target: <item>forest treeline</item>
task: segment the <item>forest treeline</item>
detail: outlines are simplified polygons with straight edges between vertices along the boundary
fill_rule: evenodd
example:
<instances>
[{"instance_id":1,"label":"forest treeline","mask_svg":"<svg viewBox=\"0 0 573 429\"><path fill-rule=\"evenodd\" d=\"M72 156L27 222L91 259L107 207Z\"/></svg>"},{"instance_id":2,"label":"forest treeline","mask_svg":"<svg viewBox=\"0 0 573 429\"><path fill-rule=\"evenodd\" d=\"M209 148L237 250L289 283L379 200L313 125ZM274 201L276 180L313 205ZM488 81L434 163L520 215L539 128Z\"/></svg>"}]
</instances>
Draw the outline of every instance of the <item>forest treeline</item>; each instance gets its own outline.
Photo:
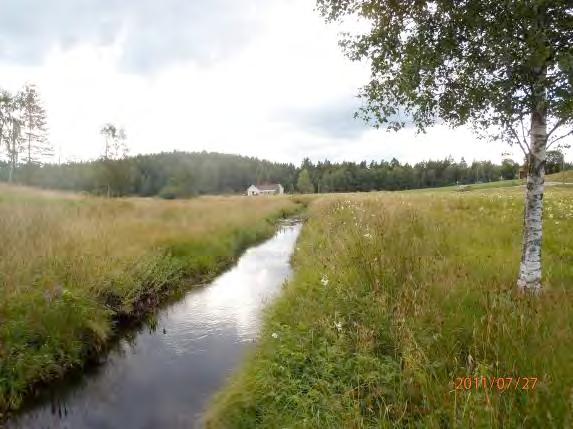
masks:
<instances>
[{"instance_id":1,"label":"forest treeline","mask_svg":"<svg viewBox=\"0 0 573 429\"><path fill-rule=\"evenodd\" d=\"M128 156L127 135L124 129L111 123L105 124L99 131L104 144L100 158L94 161L54 164L52 157L54 151L47 134L47 115L35 84L27 84L15 93L0 89L0 180L47 188L77 191L110 196L158 196L171 199L207 194L229 194L244 193L250 184L281 183L287 193L363 192L377 190L400 190L515 179L521 166L510 159L505 159L498 165L488 161L475 161L469 164L462 158L458 163L451 158L403 165L397 159L357 163L351 162L334 163L327 160L315 163L306 158L299 167L288 163L279 163L238 155L204 152L166 152L155 154ZM546 172L553 173L572 166L564 164L562 151L547 151Z\"/></svg>"},{"instance_id":2,"label":"forest treeline","mask_svg":"<svg viewBox=\"0 0 573 429\"><path fill-rule=\"evenodd\" d=\"M350 162L334 163L326 160L315 163L306 158L300 166L286 163L277 163L246 156L207 152L174 152L154 154L62 164L20 164L15 173L15 181L33 186L74 191L83 191L95 194L118 196L159 196L165 198L176 198L207 194L244 193L250 184L281 183L288 193L347 192L382 190L401 190L495 181L502 179L513 179L517 177L520 166L512 160L505 160L499 165L486 161L466 163L463 159L457 162L450 158L442 160L421 162L411 165L397 160L359 163ZM558 152L548 159L548 172L557 172L563 166ZM10 163L4 161L0 166L0 180L7 181L10 173Z\"/></svg>"}]
</instances>

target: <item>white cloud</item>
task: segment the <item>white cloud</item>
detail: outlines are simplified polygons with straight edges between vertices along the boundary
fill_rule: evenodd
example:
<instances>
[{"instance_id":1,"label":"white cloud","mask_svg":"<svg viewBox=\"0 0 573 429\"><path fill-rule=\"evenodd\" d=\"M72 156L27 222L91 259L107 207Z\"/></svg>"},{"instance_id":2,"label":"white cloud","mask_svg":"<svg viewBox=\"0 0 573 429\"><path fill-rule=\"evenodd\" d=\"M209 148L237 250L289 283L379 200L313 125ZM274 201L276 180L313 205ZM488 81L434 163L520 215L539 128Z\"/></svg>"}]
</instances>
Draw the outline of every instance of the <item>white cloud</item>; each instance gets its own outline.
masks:
<instances>
[{"instance_id":1,"label":"white cloud","mask_svg":"<svg viewBox=\"0 0 573 429\"><path fill-rule=\"evenodd\" d=\"M504 145L479 142L465 129L451 130L439 125L424 135L416 135L414 130L407 129L395 134L367 129L351 119L356 102L353 97L368 78L368 69L364 64L352 63L344 57L337 44L339 28L325 24L313 9L313 3L303 0L273 0L266 2L252 2L237 21L228 16L212 29L220 32L223 24L232 22L225 37L208 38L205 23L199 25L202 37L201 56L212 47L213 57L208 61L196 61L192 51L173 46L173 52L157 57L157 64L152 64L159 48L191 42L189 37L171 40L169 45L155 45L147 53L141 43L134 45L128 24L118 28L112 43L103 44L100 39L87 38L72 44L53 43L44 53L42 62L35 65L17 65L0 60L0 82L13 90L27 81L37 82L48 110L51 139L57 148L61 146L63 159L93 159L101 153L103 142L97 131L107 121L115 122L127 129L131 154L174 150L207 150L252 155L273 160L298 163L307 156L314 160L328 158L334 161L384 159L395 157L404 163L451 156L455 158L500 160ZM141 55L152 72L124 67L126 59ZM183 16L177 20L162 19L165 25L186 21ZM216 14L205 13L209 20L216 20ZM235 34L242 43L230 44ZM514 149L515 159L521 159L520 153ZM245 25L251 30L246 38Z\"/></svg>"}]
</instances>

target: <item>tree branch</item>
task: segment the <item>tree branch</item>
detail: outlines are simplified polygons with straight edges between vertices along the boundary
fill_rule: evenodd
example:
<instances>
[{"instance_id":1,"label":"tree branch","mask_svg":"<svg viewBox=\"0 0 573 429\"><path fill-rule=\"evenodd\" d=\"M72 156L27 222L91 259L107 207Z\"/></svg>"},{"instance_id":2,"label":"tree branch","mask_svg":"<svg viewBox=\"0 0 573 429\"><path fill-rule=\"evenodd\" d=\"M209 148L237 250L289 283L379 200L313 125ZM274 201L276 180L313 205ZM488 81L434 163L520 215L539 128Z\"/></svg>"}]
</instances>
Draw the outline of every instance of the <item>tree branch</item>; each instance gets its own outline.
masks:
<instances>
[{"instance_id":1,"label":"tree branch","mask_svg":"<svg viewBox=\"0 0 573 429\"><path fill-rule=\"evenodd\" d=\"M508 127L507 127L511 132L515 138L517 142L525 156L526 157L530 154L529 147L530 146L526 145L528 150L526 151L517 133L514 128L515 127L510 126Z\"/></svg>"},{"instance_id":2,"label":"tree branch","mask_svg":"<svg viewBox=\"0 0 573 429\"><path fill-rule=\"evenodd\" d=\"M553 139L547 146L547 148L551 147L551 145L552 145L558 141L559 141L571 135L573 135L573 129L565 134L560 136L560 137Z\"/></svg>"},{"instance_id":3,"label":"tree branch","mask_svg":"<svg viewBox=\"0 0 573 429\"><path fill-rule=\"evenodd\" d=\"M548 140L550 136L561 126L567 122L568 118L564 118L564 119L559 120L555 125L549 132L547 135Z\"/></svg>"},{"instance_id":4,"label":"tree branch","mask_svg":"<svg viewBox=\"0 0 573 429\"><path fill-rule=\"evenodd\" d=\"M520 116L520 120L521 128L522 131L523 141L526 146L528 150L528 152L531 152L531 149L528 143L527 144L527 140L525 132L525 127L523 121L523 116ZM530 133L529 131L528 134Z\"/></svg>"}]
</instances>

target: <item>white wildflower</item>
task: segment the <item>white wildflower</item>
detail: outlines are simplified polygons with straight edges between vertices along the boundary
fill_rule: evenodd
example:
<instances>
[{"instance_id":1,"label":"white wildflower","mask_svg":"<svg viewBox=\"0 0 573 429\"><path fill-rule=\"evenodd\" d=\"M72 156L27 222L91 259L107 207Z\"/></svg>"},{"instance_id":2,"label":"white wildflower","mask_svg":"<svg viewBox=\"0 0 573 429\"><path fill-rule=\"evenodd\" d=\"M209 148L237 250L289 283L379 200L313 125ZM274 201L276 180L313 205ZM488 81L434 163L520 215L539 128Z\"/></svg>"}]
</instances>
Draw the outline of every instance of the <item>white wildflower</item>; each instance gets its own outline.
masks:
<instances>
[{"instance_id":1,"label":"white wildflower","mask_svg":"<svg viewBox=\"0 0 573 429\"><path fill-rule=\"evenodd\" d=\"M339 333L340 332L342 331L342 322L335 322L334 324L335 326Z\"/></svg>"},{"instance_id":2,"label":"white wildflower","mask_svg":"<svg viewBox=\"0 0 573 429\"><path fill-rule=\"evenodd\" d=\"M278 334L275 332L273 332L271 336L272 336L272 338L276 339L278 338Z\"/></svg>"},{"instance_id":3,"label":"white wildflower","mask_svg":"<svg viewBox=\"0 0 573 429\"><path fill-rule=\"evenodd\" d=\"M321 279L321 283L323 286L327 286L329 281L326 275L323 275Z\"/></svg>"}]
</instances>

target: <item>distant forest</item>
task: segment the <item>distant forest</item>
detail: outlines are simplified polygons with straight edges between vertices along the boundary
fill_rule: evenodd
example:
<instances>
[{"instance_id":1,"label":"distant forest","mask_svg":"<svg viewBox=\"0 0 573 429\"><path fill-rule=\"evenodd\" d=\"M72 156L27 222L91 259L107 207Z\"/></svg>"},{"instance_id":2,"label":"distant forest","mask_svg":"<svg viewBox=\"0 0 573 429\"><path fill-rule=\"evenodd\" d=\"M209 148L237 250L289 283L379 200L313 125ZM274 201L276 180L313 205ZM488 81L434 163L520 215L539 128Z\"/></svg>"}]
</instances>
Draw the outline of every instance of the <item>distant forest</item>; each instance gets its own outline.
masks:
<instances>
[{"instance_id":1,"label":"distant forest","mask_svg":"<svg viewBox=\"0 0 573 429\"><path fill-rule=\"evenodd\" d=\"M355 192L378 190L401 190L495 181L502 179L513 179L517 177L520 165L511 160L504 160L500 166L487 161L467 163L463 160L456 162L452 158L439 161L430 161L413 164L401 164L398 160L355 163L351 162L335 163L327 161L315 163L306 158L299 167L292 164L276 163L255 158L236 155L202 152L171 152L67 164L19 165L14 174L14 181L34 186L114 196L159 196L165 198L177 198L208 194L229 194L244 193L250 184L281 183L287 193L342 192ZM548 155L547 173L560 171L562 165L560 152ZM0 180L7 181L9 177L10 164L0 162Z\"/></svg>"},{"instance_id":2,"label":"distant forest","mask_svg":"<svg viewBox=\"0 0 573 429\"><path fill-rule=\"evenodd\" d=\"M99 131L105 143L100 159L91 162L49 163L54 151L47 135L47 115L35 84L28 84L15 93L0 88L0 160L0 181L12 182L46 188L76 191L109 196L156 196L172 199L208 194L231 194L244 193L251 184L281 183L287 193L363 192L377 190L401 190L513 179L518 177L520 166L511 159L506 159L499 165L486 161L468 163L462 158L458 163L451 158L404 165L397 160L385 161L333 163L327 160L315 163L306 158L299 166L237 155L203 152L168 152L127 157L126 130L112 123L105 124ZM554 173L571 166L563 162L562 151L547 151L546 173Z\"/></svg>"}]
</instances>

